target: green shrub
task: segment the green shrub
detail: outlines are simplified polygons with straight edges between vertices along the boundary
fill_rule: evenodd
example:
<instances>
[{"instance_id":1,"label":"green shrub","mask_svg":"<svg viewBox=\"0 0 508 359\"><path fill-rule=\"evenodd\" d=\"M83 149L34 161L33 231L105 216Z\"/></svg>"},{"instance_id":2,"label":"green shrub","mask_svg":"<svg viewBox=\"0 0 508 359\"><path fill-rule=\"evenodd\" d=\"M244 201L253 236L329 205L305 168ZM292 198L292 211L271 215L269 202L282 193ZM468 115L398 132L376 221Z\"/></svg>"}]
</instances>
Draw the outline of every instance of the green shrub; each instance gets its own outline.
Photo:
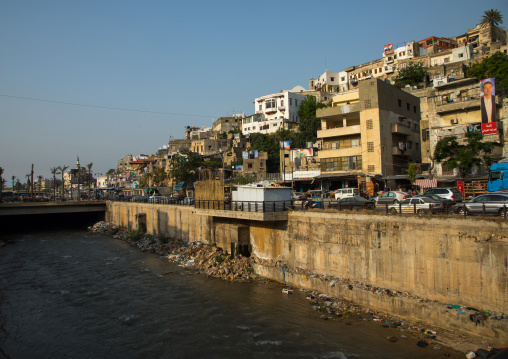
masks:
<instances>
[{"instance_id":1,"label":"green shrub","mask_svg":"<svg viewBox=\"0 0 508 359\"><path fill-rule=\"evenodd\" d=\"M144 232L140 230L132 230L128 232L127 235L128 238L134 241L136 241L140 239L144 236Z\"/></svg>"}]
</instances>

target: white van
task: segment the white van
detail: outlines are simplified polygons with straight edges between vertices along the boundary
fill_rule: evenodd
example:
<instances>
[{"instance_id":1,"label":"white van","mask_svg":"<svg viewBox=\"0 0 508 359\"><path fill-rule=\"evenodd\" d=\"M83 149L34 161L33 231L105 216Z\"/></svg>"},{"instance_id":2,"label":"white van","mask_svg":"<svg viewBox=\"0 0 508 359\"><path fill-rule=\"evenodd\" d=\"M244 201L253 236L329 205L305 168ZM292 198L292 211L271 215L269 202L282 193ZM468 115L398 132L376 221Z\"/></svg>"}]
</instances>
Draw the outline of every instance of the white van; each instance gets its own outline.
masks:
<instances>
[{"instance_id":1,"label":"white van","mask_svg":"<svg viewBox=\"0 0 508 359\"><path fill-rule=\"evenodd\" d=\"M360 192L358 188L342 188L344 189L340 189L336 190L335 195L335 199L339 200L346 197L351 197L360 196Z\"/></svg>"}]
</instances>

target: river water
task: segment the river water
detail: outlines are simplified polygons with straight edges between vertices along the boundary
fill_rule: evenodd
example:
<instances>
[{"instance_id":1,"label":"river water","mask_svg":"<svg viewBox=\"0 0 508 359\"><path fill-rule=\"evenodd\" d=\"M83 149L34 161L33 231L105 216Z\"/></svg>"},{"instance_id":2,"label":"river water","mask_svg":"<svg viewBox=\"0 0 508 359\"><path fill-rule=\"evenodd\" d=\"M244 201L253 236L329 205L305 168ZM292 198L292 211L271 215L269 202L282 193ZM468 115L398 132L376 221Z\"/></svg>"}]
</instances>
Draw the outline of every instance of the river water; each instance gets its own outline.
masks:
<instances>
[{"instance_id":1,"label":"river water","mask_svg":"<svg viewBox=\"0 0 508 359\"><path fill-rule=\"evenodd\" d=\"M284 295L277 284L232 283L192 273L153 254L141 252L122 241L82 231L69 230L14 235L15 241L0 249L0 357L15 358L408 358L441 358L446 353L462 358L463 354L442 349L434 350L432 344L425 348L418 348L415 338L401 339L394 343L387 340L390 335L400 337L401 332L392 328L384 328L378 323L353 319L323 321L305 298L309 294L296 290L294 295Z\"/></svg>"}]
</instances>

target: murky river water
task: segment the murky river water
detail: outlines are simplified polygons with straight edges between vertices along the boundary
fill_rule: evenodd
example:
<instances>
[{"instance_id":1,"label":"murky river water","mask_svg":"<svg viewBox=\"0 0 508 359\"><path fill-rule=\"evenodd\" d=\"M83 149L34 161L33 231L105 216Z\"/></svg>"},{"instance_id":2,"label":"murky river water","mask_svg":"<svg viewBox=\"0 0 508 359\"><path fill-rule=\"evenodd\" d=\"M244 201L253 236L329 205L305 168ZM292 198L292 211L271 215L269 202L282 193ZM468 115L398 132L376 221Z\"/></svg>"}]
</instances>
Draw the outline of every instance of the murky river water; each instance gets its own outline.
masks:
<instances>
[{"instance_id":1,"label":"murky river water","mask_svg":"<svg viewBox=\"0 0 508 359\"><path fill-rule=\"evenodd\" d=\"M308 293L296 291L294 295L284 295L279 286L263 284L233 283L194 274L155 255L141 252L122 241L80 231L60 231L16 235L16 241L0 250L0 356L13 358L439 358L443 357L444 351L416 347L416 338L400 339L394 343L387 341L388 336L401 336L401 332L391 328L382 328L379 323L354 320L321 320L305 298ZM464 357L456 353L451 353L452 357Z\"/></svg>"}]
</instances>

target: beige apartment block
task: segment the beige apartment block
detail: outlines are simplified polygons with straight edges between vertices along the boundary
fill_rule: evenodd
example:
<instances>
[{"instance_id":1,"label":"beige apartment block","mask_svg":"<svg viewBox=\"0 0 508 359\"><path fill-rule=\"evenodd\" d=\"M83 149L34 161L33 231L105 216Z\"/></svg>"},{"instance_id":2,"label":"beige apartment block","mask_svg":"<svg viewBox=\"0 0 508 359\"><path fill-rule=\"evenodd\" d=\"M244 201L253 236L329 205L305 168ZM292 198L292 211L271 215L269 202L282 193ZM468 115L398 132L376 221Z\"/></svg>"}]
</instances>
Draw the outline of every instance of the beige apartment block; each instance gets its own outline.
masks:
<instances>
[{"instance_id":1,"label":"beige apartment block","mask_svg":"<svg viewBox=\"0 0 508 359\"><path fill-rule=\"evenodd\" d=\"M333 107L317 110L316 116L321 120L322 130L318 131L318 136L323 142L323 147L319 154L322 178L342 178L342 187L359 187L361 183L369 180L374 177L385 180L386 185L394 187L397 183L395 179L397 175L405 175L410 163L419 162L421 157L419 129L420 117L420 102L418 98L378 79L359 81L358 90L336 95L333 99Z\"/></svg>"}]
</instances>

